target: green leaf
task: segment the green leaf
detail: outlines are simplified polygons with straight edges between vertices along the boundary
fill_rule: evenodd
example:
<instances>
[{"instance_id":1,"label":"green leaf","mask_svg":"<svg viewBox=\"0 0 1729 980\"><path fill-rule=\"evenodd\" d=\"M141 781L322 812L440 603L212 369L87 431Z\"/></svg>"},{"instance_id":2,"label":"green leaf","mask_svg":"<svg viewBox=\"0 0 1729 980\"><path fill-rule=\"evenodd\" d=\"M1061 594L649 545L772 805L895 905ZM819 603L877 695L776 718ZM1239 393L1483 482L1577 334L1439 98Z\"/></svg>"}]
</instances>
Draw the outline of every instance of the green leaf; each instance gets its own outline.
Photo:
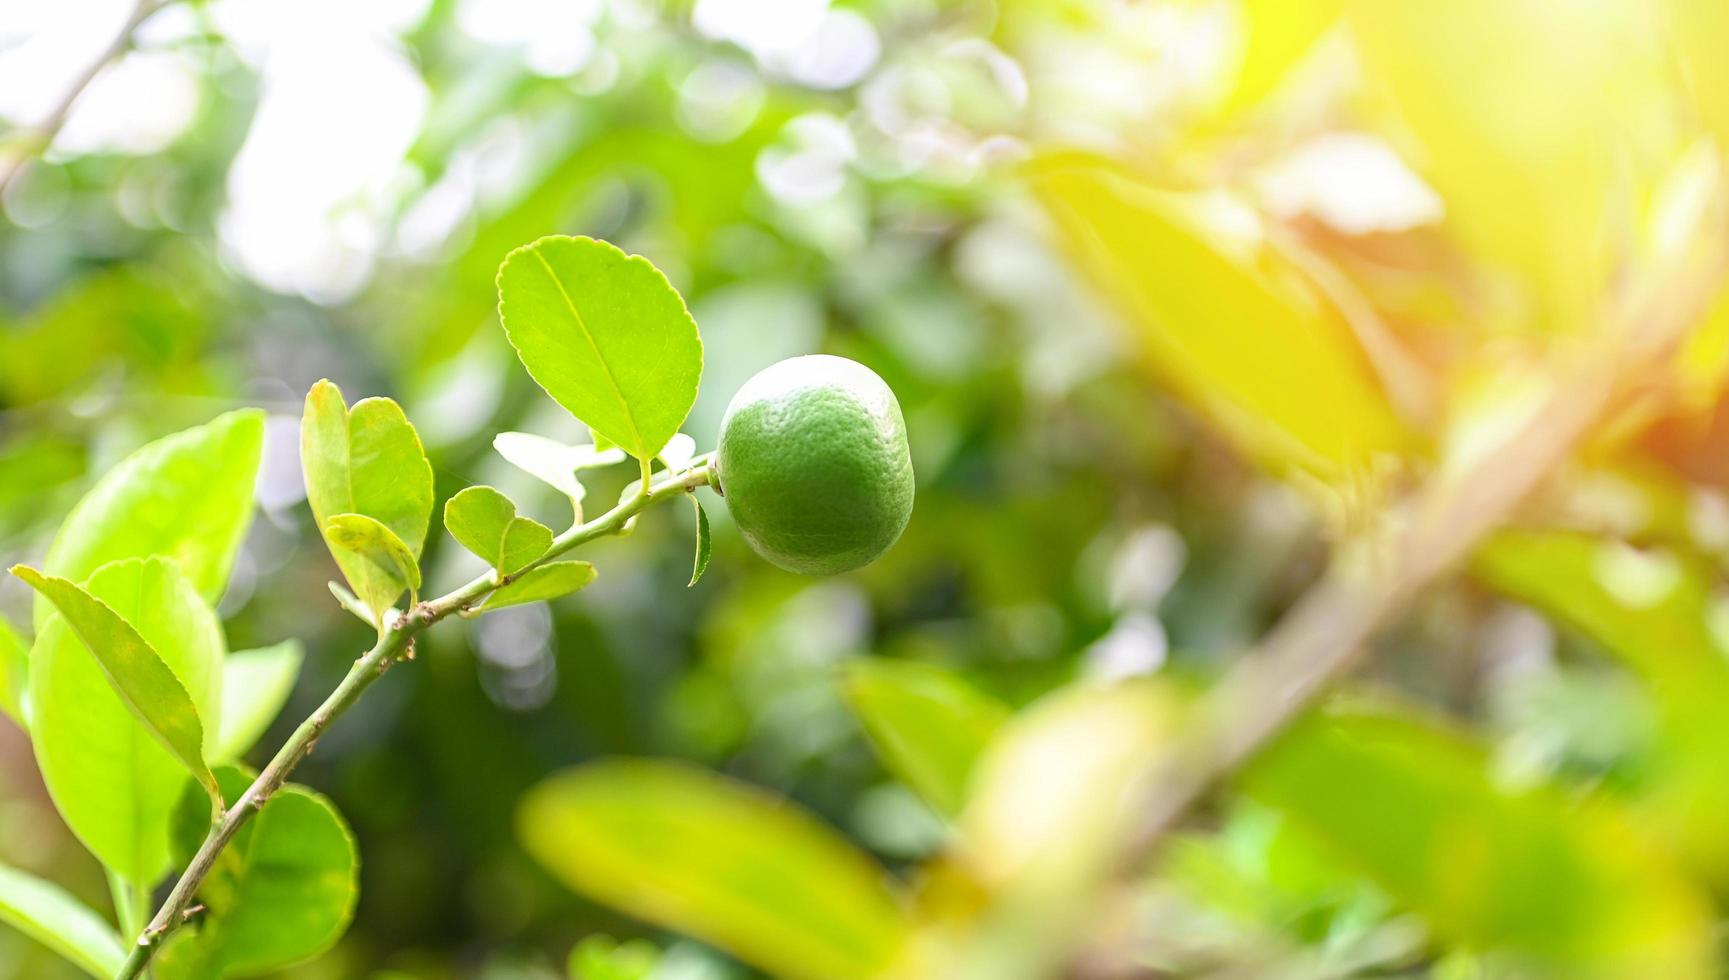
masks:
<instances>
[{"instance_id":1,"label":"green leaf","mask_svg":"<svg viewBox=\"0 0 1729 980\"><path fill-rule=\"evenodd\" d=\"M615 464L628 458L624 451L615 447L602 448L599 444L571 446L535 434L516 432L503 432L494 437L493 447L507 462L565 494L580 514L580 505L587 492L576 475L581 471Z\"/></svg>"},{"instance_id":2,"label":"green leaf","mask_svg":"<svg viewBox=\"0 0 1729 980\"><path fill-rule=\"evenodd\" d=\"M22 568L18 574L67 608L67 616L52 615L32 646L30 685L33 745L44 780L67 825L102 863L135 884L151 887L167 865L167 819L185 783L188 768L208 780L201 753L205 730L220 725L220 675L224 646L218 620L174 562L161 558L127 560L106 565L89 578L84 588Z\"/></svg>"},{"instance_id":3,"label":"green leaf","mask_svg":"<svg viewBox=\"0 0 1729 980\"><path fill-rule=\"evenodd\" d=\"M1336 481L1366 471L1377 456L1398 452L1408 441L1355 337L1341 316L1260 240L1238 241L1222 230L1215 201L1155 189L1113 164L1079 156L1047 159L1035 172L1034 188L1080 266L1120 312L1163 381L1233 438L1243 452L1279 474L1296 470Z\"/></svg>"},{"instance_id":4,"label":"green leaf","mask_svg":"<svg viewBox=\"0 0 1729 980\"><path fill-rule=\"evenodd\" d=\"M907 918L883 871L847 841L803 811L751 788L678 763L618 760L591 764L553 777L528 792L518 813L519 831L527 851L570 887L636 916L717 945L773 975L798 979L878 976L898 954L907 932Z\"/></svg>"},{"instance_id":5,"label":"green leaf","mask_svg":"<svg viewBox=\"0 0 1729 980\"><path fill-rule=\"evenodd\" d=\"M845 676L845 695L886 767L940 812L953 817L962 808L976 763L1009 714L1007 706L980 692L954 674L933 665L901 660L862 658L849 662Z\"/></svg>"},{"instance_id":6,"label":"green leaf","mask_svg":"<svg viewBox=\"0 0 1729 980\"><path fill-rule=\"evenodd\" d=\"M158 958L156 969L163 980L214 980L270 973L309 959L331 948L350 923L358 891L358 854L352 833L334 806L325 798L301 786L287 785L276 792L257 815L237 832L194 897L207 911L169 942ZM208 827L194 800L182 807L179 822L181 848L195 848ZM226 766L220 775L229 802L236 802L251 780L242 770Z\"/></svg>"},{"instance_id":7,"label":"green leaf","mask_svg":"<svg viewBox=\"0 0 1729 980\"><path fill-rule=\"evenodd\" d=\"M105 980L119 972L125 956L122 941L111 926L95 912L58 886L0 864L0 919L58 954L90 975Z\"/></svg>"},{"instance_id":8,"label":"green leaf","mask_svg":"<svg viewBox=\"0 0 1729 980\"><path fill-rule=\"evenodd\" d=\"M12 573L50 599L78 638L103 669L123 702L145 726L198 780L214 792L216 784L204 759L204 731L197 707L186 686L144 637L113 608L72 582L21 565L12 567ZM172 581L172 574L161 559L142 560L132 559L117 565L116 575L136 571L135 578L143 588L146 576Z\"/></svg>"},{"instance_id":9,"label":"green leaf","mask_svg":"<svg viewBox=\"0 0 1729 980\"><path fill-rule=\"evenodd\" d=\"M444 514L445 525L455 539L471 552L485 560L502 576L514 573L546 553L553 543L553 533L549 528L529 518L518 516L515 504L502 493L489 486L472 486L456 494L447 501Z\"/></svg>"},{"instance_id":10,"label":"green leaf","mask_svg":"<svg viewBox=\"0 0 1729 980\"><path fill-rule=\"evenodd\" d=\"M661 958L659 949L647 941L638 939L620 943L607 935L590 935L583 938L572 950L567 962L567 975L570 980L649 980L654 975Z\"/></svg>"},{"instance_id":11,"label":"green leaf","mask_svg":"<svg viewBox=\"0 0 1729 980\"><path fill-rule=\"evenodd\" d=\"M534 569L496 591L478 608L481 613L511 606L559 598L584 588L594 580L597 574L591 563L580 561L549 562Z\"/></svg>"},{"instance_id":12,"label":"green leaf","mask_svg":"<svg viewBox=\"0 0 1729 980\"><path fill-rule=\"evenodd\" d=\"M646 258L628 255L608 242L552 235L510 252L498 271L499 309L505 332L530 375L547 393L597 434L641 460L651 460L676 433L694 404L702 369L702 346L697 327L676 290Z\"/></svg>"},{"instance_id":13,"label":"green leaf","mask_svg":"<svg viewBox=\"0 0 1729 980\"><path fill-rule=\"evenodd\" d=\"M1647 845L1641 833L1601 798L1585 805L1548 786L1511 787L1493 777L1485 752L1456 734L1407 719L1358 711L1329 713L1301 721L1272 744L1242 775L1242 785L1252 797L1285 813L1347 866L1365 875L1423 916L1443 940L1472 947L1515 950L1543 961L1559 975L1701 977L1712 976L1712 921L1706 899L1667 855Z\"/></svg>"},{"instance_id":14,"label":"green leaf","mask_svg":"<svg viewBox=\"0 0 1729 980\"><path fill-rule=\"evenodd\" d=\"M324 525L324 536L340 562L345 557L349 559L345 574L351 567L356 574L349 573L350 581L355 583L360 599L380 617L405 590L417 594L421 584L420 572L416 558L409 548L389 527L364 514L335 514Z\"/></svg>"},{"instance_id":15,"label":"green leaf","mask_svg":"<svg viewBox=\"0 0 1729 980\"><path fill-rule=\"evenodd\" d=\"M1571 532L1503 531L1483 543L1474 554L1473 570L1481 580L1590 638L1641 678L1657 708L1661 743L1638 789L1655 822L1701 870L1718 883L1729 883L1729 841L1721 831L1729 816L1729 774L1722 762L1729 754L1729 728L1722 724L1723 705L1729 704L1729 665L1711 622L1718 605L1714 572L1665 550L1640 551L1620 542Z\"/></svg>"},{"instance_id":16,"label":"green leaf","mask_svg":"<svg viewBox=\"0 0 1729 980\"><path fill-rule=\"evenodd\" d=\"M24 701L27 683L28 647L9 621L0 615L0 709L17 724L20 729L28 730L24 709Z\"/></svg>"},{"instance_id":17,"label":"green leaf","mask_svg":"<svg viewBox=\"0 0 1729 980\"><path fill-rule=\"evenodd\" d=\"M355 539L353 526L346 533L352 540L369 542L362 552L338 544L331 536L332 518L357 513L386 528L409 555L409 566L416 566L430 522L433 503L433 475L418 436L395 401L368 397L348 409L337 386L321 380L308 393L302 425L302 460L309 504L335 559L354 592L376 610L390 605L411 577L397 567L397 557L377 554L379 548L395 550L383 536L367 531ZM379 595L391 593L381 608L377 603Z\"/></svg>"},{"instance_id":18,"label":"green leaf","mask_svg":"<svg viewBox=\"0 0 1729 980\"><path fill-rule=\"evenodd\" d=\"M148 444L117 464L80 500L63 523L44 560L43 571L75 582L84 580L99 567L115 560L160 555L173 558L207 602L219 600L251 518L263 436L263 412L250 409L223 414L210 422ZM34 617L35 629L39 632L52 609L45 597L37 597Z\"/></svg>"},{"instance_id":19,"label":"green leaf","mask_svg":"<svg viewBox=\"0 0 1729 980\"><path fill-rule=\"evenodd\" d=\"M692 576L688 584L694 587L703 576L711 558L712 547L710 527L706 512L698 498L693 493L690 498L695 508L697 521L697 541Z\"/></svg>"},{"instance_id":20,"label":"green leaf","mask_svg":"<svg viewBox=\"0 0 1729 980\"><path fill-rule=\"evenodd\" d=\"M211 756L215 760L235 760L250 750L284 706L292 691L304 658L299 641L289 640L269 647L230 653L223 663L221 724Z\"/></svg>"}]
</instances>

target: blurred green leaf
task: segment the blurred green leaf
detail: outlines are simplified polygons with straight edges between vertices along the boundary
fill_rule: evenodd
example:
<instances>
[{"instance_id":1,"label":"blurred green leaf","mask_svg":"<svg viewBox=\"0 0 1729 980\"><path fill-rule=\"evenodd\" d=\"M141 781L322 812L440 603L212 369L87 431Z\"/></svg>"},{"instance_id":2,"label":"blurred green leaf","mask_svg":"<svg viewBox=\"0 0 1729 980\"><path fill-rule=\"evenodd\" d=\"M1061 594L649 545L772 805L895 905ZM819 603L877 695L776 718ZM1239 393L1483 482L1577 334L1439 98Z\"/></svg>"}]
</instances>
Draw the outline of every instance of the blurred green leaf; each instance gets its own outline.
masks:
<instances>
[{"instance_id":1,"label":"blurred green leaf","mask_svg":"<svg viewBox=\"0 0 1729 980\"><path fill-rule=\"evenodd\" d=\"M651 980L660 961L660 952L654 945L643 940L636 940L620 943L608 936L592 935L584 938L572 950L567 963L567 974L570 980Z\"/></svg>"},{"instance_id":2,"label":"blurred green leaf","mask_svg":"<svg viewBox=\"0 0 1729 980\"><path fill-rule=\"evenodd\" d=\"M962 809L975 765L1009 714L1006 706L973 688L958 676L933 665L901 660L862 658L849 662L845 676L845 695L886 767L939 811L952 817Z\"/></svg>"},{"instance_id":3,"label":"blurred green leaf","mask_svg":"<svg viewBox=\"0 0 1729 980\"><path fill-rule=\"evenodd\" d=\"M163 438L138 450L104 475L67 516L44 559L43 571L75 582L84 580L101 565L121 559L160 555L174 559L204 598L212 603L220 597L250 521L263 437L263 412L250 409L223 414L209 423ZM39 596L35 605L35 627L39 632L51 610L47 599Z\"/></svg>"},{"instance_id":4,"label":"blurred green leaf","mask_svg":"<svg viewBox=\"0 0 1729 980\"><path fill-rule=\"evenodd\" d=\"M1569 532L1501 531L1476 551L1472 570L1486 583L1531 605L1595 641L1639 676L1658 708L1662 744L1642 788L1659 821L1689 855L1720 882L1729 881L1729 842L1720 831L1729 816L1729 774L1722 762L1729 754L1729 727L1723 726L1723 706L1729 703L1729 661L1711 623L1719 601L1714 595L1715 575L1691 561L1662 550L1642 551L1616 541Z\"/></svg>"},{"instance_id":5,"label":"blurred green leaf","mask_svg":"<svg viewBox=\"0 0 1729 980\"><path fill-rule=\"evenodd\" d=\"M1496 783L1486 754L1458 735L1408 719L1363 712L1337 712L1305 719L1287 731L1241 774L1241 785L1250 796L1287 814L1302 830L1317 836L1340 861L1366 875L1423 916L1443 939L1475 948L1511 948L1569 976L1710 977L1713 945L1707 901L1669 856L1649 846L1640 829L1600 800L1583 804L1545 786L1512 787Z\"/></svg>"},{"instance_id":6,"label":"blurred green leaf","mask_svg":"<svg viewBox=\"0 0 1729 980\"><path fill-rule=\"evenodd\" d=\"M0 616L0 709L17 724L20 729L28 730L24 709L24 699L27 687L28 661L28 647L18 632L4 616Z\"/></svg>"},{"instance_id":7,"label":"blurred green leaf","mask_svg":"<svg viewBox=\"0 0 1729 980\"><path fill-rule=\"evenodd\" d=\"M580 561L558 561L546 563L531 570L518 579L495 591L480 607L481 613L511 606L559 598L584 588L594 580L597 573L591 563Z\"/></svg>"},{"instance_id":8,"label":"blurred green leaf","mask_svg":"<svg viewBox=\"0 0 1729 980\"><path fill-rule=\"evenodd\" d=\"M125 956L121 939L107 922L60 887L12 868L0 864L0 919L52 950L93 977L105 980L118 972Z\"/></svg>"},{"instance_id":9,"label":"blurred green leaf","mask_svg":"<svg viewBox=\"0 0 1729 980\"><path fill-rule=\"evenodd\" d=\"M840 836L795 807L737 783L676 763L621 760L595 763L552 777L529 792L520 807L517 825L526 849L565 884L629 913L716 944L775 976L812 978L861 977L878 975L898 953L907 925L898 896L887 886L885 873Z\"/></svg>"},{"instance_id":10,"label":"blurred green leaf","mask_svg":"<svg viewBox=\"0 0 1729 980\"><path fill-rule=\"evenodd\" d=\"M264 975L312 958L330 948L348 927L358 894L358 854L353 834L330 801L305 787L289 784L278 790L224 850L194 897L207 909L192 925L178 932L157 958L156 971L167 980L210 980ZM183 804L177 823L181 849L196 848L209 823L195 820L199 807ZM251 781L244 771L228 766L221 771L222 787L230 803L235 803Z\"/></svg>"},{"instance_id":11,"label":"blurred green leaf","mask_svg":"<svg viewBox=\"0 0 1729 980\"><path fill-rule=\"evenodd\" d=\"M162 558L117 561L98 570L84 588L22 568L19 575L50 597L65 615L51 617L33 645L30 697L33 741L43 777L66 824L102 863L136 885L152 886L168 861L167 821L190 769L203 782L211 777L203 759L205 725L220 722L219 684L224 645L218 620L174 563Z\"/></svg>"},{"instance_id":12,"label":"blurred green leaf","mask_svg":"<svg viewBox=\"0 0 1729 980\"><path fill-rule=\"evenodd\" d=\"M299 641L289 640L270 647L232 652L224 660L222 666L221 724L210 758L221 761L238 759L252 748L287 702L299 674L304 658Z\"/></svg>"},{"instance_id":13,"label":"blurred green leaf","mask_svg":"<svg viewBox=\"0 0 1729 980\"><path fill-rule=\"evenodd\" d=\"M1331 479L1366 469L1375 455L1400 451L1408 440L1346 323L1258 241L1230 241L1202 198L1157 190L1110 163L1072 156L1047 158L1033 172L1033 187L1083 269L1130 322L1151 363L1168 384L1232 436L1249 456L1281 473L1295 467Z\"/></svg>"},{"instance_id":14,"label":"blurred green leaf","mask_svg":"<svg viewBox=\"0 0 1729 980\"><path fill-rule=\"evenodd\" d=\"M693 565L693 574L687 586L695 586L703 576L711 558L712 545L709 521L701 501L692 493L690 497L695 508L697 523L697 535L696 550Z\"/></svg>"},{"instance_id":15,"label":"blurred green leaf","mask_svg":"<svg viewBox=\"0 0 1729 980\"><path fill-rule=\"evenodd\" d=\"M350 558L351 567L360 572L357 588L361 601L380 617L405 590L417 595L421 582L418 562L408 546L386 525L362 513L336 514L325 523L324 535L335 555Z\"/></svg>"},{"instance_id":16,"label":"blurred green leaf","mask_svg":"<svg viewBox=\"0 0 1729 980\"><path fill-rule=\"evenodd\" d=\"M406 587L418 588L418 560L430 521L433 502L433 476L418 436L394 400L365 398L348 410L338 387L326 380L316 383L308 393L302 425L301 454L309 504L327 543L355 594L376 611L390 606ZM361 521L336 519L341 515L358 515L389 531L389 538ZM340 533L353 547L339 543L334 534Z\"/></svg>"},{"instance_id":17,"label":"blurred green leaf","mask_svg":"<svg viewBox=\"0 0 1729 980\"><path fill-rule=\"evenodd\" d=\"M594 239L550 236L511 252L498 271L499 310L505 331L531 376L560 404L600 435L642 461L652 459L678 431L695 400L702 367L702 345L696 326L677 292L648 260Z\"/></svg>"},{"instance_id":18,"label":"blurred green leaf","mask_svg":"<svg viewBox=\"0 0 1729 980\"><path fill-rule=\"evenodd\" d=\"M546 553L553 543L553 533L549 528L529 518L518 516L515 504L502 493L489 486L470 486L447 500L444 515L445 525L455 539L471 552L486 561L502 576L514 573Z\"/></svg>"}]
</instances>

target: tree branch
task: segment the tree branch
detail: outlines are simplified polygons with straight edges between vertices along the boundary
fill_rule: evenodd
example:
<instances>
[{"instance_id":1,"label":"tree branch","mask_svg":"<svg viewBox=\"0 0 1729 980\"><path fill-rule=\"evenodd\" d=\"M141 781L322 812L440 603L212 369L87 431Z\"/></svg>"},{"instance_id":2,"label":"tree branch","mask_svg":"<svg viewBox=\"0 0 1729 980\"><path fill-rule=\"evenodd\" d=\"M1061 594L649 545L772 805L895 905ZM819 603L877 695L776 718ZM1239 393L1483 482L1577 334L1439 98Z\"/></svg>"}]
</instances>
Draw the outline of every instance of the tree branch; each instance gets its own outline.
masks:
<instances>
[{"instance_id":1,"label":"tree branch","mask_svg":"<svg viewBox=\"0 0 1729 980\"><path fill-rule=\"evenodd\" d=\"M137 0L129 16L108 46L79 74L50 113L21 140L22 146L7 150L0 160L0 196L4 193L27 168L30 162L49 147L68 121L78 100L105 68L130 48L137 29L153 14L172 0Z\"/></svg>"},{"instance_id":2,"label":"tree branch","mask_svg":"<svg viewBox=\"0 0 1729 980\"><path fill-rule=\"evenodd\" d=\"M618 533L640 512L660 500L689 493L709 483L710 469L704 464L684 471L625 500L602 516L573 528L556 538L549 552L513 576L500 578L491 570L439 598L418 604L403 614L386 614L387 623L374 646L360 658L331 695L299 726L257 778L214 826L154 917L137 938L116 980L136 980L169 936L185 921L196 893L219 856L245 823L281 788L294 768L310 753L320 735L358 700L364 691L407 652L416 636L449 615L469 608L511 580L597 538Z\"/></svg>"},{"instance_id":3,"label":"tree branch","mask_svg":"<svg viewBox=\"0 0 1729 980\"><path fill-rule=\"evenodd\" d=\"M1720 228L1701 233L1705 241L1697 253L1652 265L1645 285L1611 312L1596 343L1557 368L1544 400L1492 448L1465 459L1443 460L1429 482L1389 514L1378 532L1343 546L1325 575L1286 614L1201 700L1189 735L1171 753L1150 765L1134 798L1142 801L1116 866L1124 876L1136 873L1185 812L1218 780L1244 762L1362 659L1373 634L1428 586L1462 560L1485 534L1506 521L1519 503L1585 439L1597 423L1666 372L1667 363L1722 285L1724 250Z\"/></svg>"}]
</instances>

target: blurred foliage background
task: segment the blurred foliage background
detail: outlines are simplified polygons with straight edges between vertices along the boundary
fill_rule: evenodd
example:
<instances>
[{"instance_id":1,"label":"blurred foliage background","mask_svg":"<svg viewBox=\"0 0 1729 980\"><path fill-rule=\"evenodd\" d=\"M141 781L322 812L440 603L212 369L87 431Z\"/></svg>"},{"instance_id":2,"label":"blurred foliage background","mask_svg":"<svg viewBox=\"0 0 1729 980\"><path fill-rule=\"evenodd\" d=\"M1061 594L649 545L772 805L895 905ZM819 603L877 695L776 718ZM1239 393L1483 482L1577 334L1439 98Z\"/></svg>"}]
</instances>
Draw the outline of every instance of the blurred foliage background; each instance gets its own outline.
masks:
<instances>
[{"instance_id":1,"label":"blurred foliage background","mask_svg":"<svg viewBox=\"0 0 1729 980\"><path fill-rule=\"evenodd\" d=\"M867 657L937 668L1011 709L1152 674L1169 694L1203 686L1320 574L1332 543L1373 524L1408 487L1455 472L1553 385L1552 367L1613 340L1608 311L1723 233L1716 141L1729 134L1729 18L1706 0L1654 3L999 0L385 0L168 3L84 97L57 142L0 197L0 562L33 560L90 481L143 442L244 404L271 411L257 517L221 612L236 650L300 637L309 662L267 750L336 683L368 638L325 591L335 573L305 506L295 448L301 394L318 378L399 400L427 442L441 495L491 482L551 521L565 505L491 452L497 430L584 435L519 369L496 324L494 273L507 250L546 233L592 234L651 257L687 297L707 343L702 393L686 431L711 448L725 402L748 375L782 357L821 350L863 360L895 387L908 420L920 493L906 537L877 565L835 580L798 579L754 558L715 506L715 558L706 579L687 591L693 518L671 508L592 554L603 576L579 598L448 625L324 739L297 778L331 795L357 830L364 862L358 920L343 943L294 977L554 977L585 936L643 939L664 950L656 978L752 977L726 954L574 896L526 856L515 834L517 800L552 770L605 755L682 758L792 798L918 884L961 825L990 837L992 818L890 775L847 702L847 666ZM1303 721L1184 826L1093 939L1104 975L1331 976L1716 976L1729 809L1729 609L1722 586L1729 520L1721 391L1729 305L1706 302L1679 349L1502 534L1401 616L1334 715ZM21 140L130 12L119 0L0 7L0 113ZM106 906L101 871L53 815L24 735L0 720L0 857ZM1052 792L1008 747L980 779L1004 813ZM1062 748L1100 772L1147 751L1126 719ZM0 932L0 978L71 975L17 933ZM436 534L426 563L435 589L472 576L473 559ZM25 588L5 580L0 612L27 623ZM589 980L626 969L593 945ZM1719 294L1709 275L1674 292Z\"/></svg>"}]
</instances>

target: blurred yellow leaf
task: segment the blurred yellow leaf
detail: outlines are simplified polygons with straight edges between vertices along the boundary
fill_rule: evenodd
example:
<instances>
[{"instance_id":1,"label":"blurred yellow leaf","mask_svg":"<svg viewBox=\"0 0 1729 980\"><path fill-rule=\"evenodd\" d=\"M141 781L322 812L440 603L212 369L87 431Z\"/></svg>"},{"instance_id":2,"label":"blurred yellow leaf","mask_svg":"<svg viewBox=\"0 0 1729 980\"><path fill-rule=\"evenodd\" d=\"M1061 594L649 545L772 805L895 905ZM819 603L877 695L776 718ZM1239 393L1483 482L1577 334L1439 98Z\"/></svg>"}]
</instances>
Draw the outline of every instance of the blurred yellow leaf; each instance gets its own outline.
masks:
<instances>
[{"instance_id":1,"label":"blurred yellow leaf","mask_svg":"<svg viewBox=\"0 0 1729 980\"><path fill-rule=\"evenodd\" d=\"M1293 66L1311 50L1316 42L1341 16L1345 0L1306 0L1302 2L1287 0L1241 0L1238 6L1243 49L1238 71L1226 105L1227 110L1239 110L1260 101L1275 89Z\"/></svg>"},{"instance_id":2,"label":"blurred yellow leaf","mask_svg":"<svg viewBox=\"0 0 1729 980\"><path fill-rule=\"evenodd\" d=\"M1498 294L1529 295L1529 305L1514 300L1495 317L1518 325L1578 331L1588 328L1616 267L1632 248L1638 212L1653 174L1668 163L1677 147L1668 82L1653 7L1642 0L1594 0L1569 4L1543 0L1353 0L1347 14L1370 84L1388 96L1419 147L1420 167L1445 200L1449 224L1462 243L1484 262Z\"/></svg>"},{"instance_id":3,"label":"blurred yellow leaf","mask_svg":"<svg viewBox=\"0 0 1729 980\"><path fill-rule=\"evenodd\" d=\"M1342 863L1367 875L1425 919L1443 939L1475 948L1502 948L1536 959L1562 976L1700 978L1712 975L1712 925L1707 901L1666 855L1648 847L1634 826L1600 802L1580 804L1547 787L1511 788L1496 784L1486 755L1468 740L1442 729L1387 715L1355 712L1314 715L1287 731L1244 771L1240 781L1250 796L1287 814L1299 828L1316 836Z\"/></svg>"},{"instance_id":4,"label":"blurred yellow leaf","mask_svg":"<svg viewBox=\"0 0 1729 980\"><path fill-rule=\"evenodd\" d=\"M1724 55L1729 49L1729 5L1719 0L1668 0L1672 15L1671 34L1681 58L1701 121L1715 134L1721 149L1729 151L1729 58Z\"/></svg>"},{"instance_id":5,"label":"blurred yellow leaf","mask_svg":"<svg viewBox=\"0 0 1729 980\"><path fill-rule=\"evenodd\" d=\"M1129 823L1137 778L1152 756L1168 745L1180 717L1180 700L1162 685L1136 681L1105 687L1082 686L1060 690L1010 719L974 771L972 793L956 822L957 842L949 862L936 868L933 897L927 889L926 906L947 906L922 917L922 930L893 976L911 978L940 976L955 980L1009 980L1051 976L1081 936L1116 847Z\"/></svg>"},{"instance_id":6,"label":"blurred yellow leaf","mask_svg":"<svg viewBox=\"0 0 1729 980\"><path fill-rule=\"evenodd\" d=\"M1248 455L1277 472L1301 471L1334 481L1366 469L1376 455L1401 450L1407 439L1348 327L1288 265L1263 246L1254 213L1195 196L1159 191L1103 161L1055 156L1035 167L1033 185L1081 267L1128 319L1152 364L1171 387L1218 423Z\"/></svg>"},{"instance_id":7,"label":"blurred yellow leaf","mask_svg":"<svg viewBox=\"0 0 1729 980\"><path fill-rule=\"evenodd\" d=\"M682 764L642 760L617 760L589 764L550 778L530 791L519 810L519 833L528 851L566 885L626 912L717 945L778 977L842 980L878 975L899 951L905 933L905 915L884 871L839 835L797 807L746 786Z\"/></svg>"}]
</instances>

